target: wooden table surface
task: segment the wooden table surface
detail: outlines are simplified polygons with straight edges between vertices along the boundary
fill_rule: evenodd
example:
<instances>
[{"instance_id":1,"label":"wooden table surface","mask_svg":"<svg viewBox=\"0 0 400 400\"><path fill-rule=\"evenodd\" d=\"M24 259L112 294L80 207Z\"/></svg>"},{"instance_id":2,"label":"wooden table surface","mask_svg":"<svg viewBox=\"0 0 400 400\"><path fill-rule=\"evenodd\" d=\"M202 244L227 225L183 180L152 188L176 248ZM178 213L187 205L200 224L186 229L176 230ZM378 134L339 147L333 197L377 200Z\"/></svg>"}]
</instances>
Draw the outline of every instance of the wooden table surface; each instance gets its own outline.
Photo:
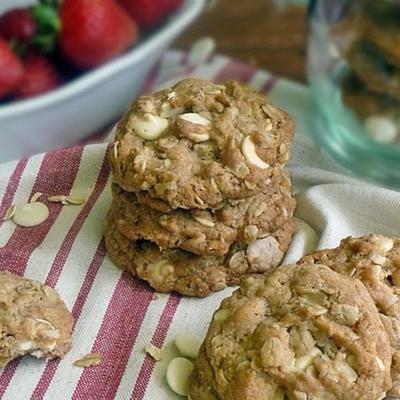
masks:
<instances>
[{"instance_id":1,"label":"wooden table surface","mask_svg":"<svg viewBox=\"0 0 400 400\"><path fill-rule=\"evenodd\" d=\"M304 66L305 62L306 32L306 7L293 5L279 9L272 0L217 0L214 5L205 10L203 14L175 43L174 47L187 49L196 39L206 36L211 36L216 40L217 52L236 58L279 75L303 82L305 78Z\"/></svg>"}]
</instances>

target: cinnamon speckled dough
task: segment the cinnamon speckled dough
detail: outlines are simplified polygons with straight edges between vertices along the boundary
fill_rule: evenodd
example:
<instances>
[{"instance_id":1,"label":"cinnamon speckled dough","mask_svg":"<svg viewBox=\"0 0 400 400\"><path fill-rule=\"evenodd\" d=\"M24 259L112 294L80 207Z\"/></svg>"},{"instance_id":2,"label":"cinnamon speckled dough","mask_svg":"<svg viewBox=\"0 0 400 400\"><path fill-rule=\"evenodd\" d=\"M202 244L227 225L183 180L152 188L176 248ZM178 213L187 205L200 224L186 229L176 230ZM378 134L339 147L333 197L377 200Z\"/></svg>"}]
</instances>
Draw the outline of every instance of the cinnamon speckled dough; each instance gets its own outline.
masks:
<instances>
[{"instance_id":1,"label":"cinnamon speckled dough","mask_svg":"<svg viewBox=\"0 0 400 400\"><path fill-rule=\"evenodd\" d=\"M277 231L293 214L295 206L295 201L291 194L290 181L282 174L276 177L265 194L262 193L243 200L228 201L218 210L175 210L165 213L152 209L140 204L136 194L122 191L118 185L113 185L114 200L112 207L116 214L115 220L121 232L130 239L134 240L145 239L153 242L161 247L168 248L177 247L199 255L213 255L222 256L228 252L230 245L234 242L249 243L259 238L267 236L272 232Z\"/></svg>"},{"instance_id":2,"label":"cinnamon speckled dough","mask_svg":"<svg viewBox=\"0 0 400 400\"><path fill-rule=\"evenodd\" d=\"M308 254L298 262L302 264L325 264L338 273L357 278L363 282L379 310L381 319L387 330L393 350L392 373L393 387L389 394L395 396L400 396L400 239L371 234L360 238L345 238L337 248L319 251Z\"/></svg>"},{"instance_id":3,"label":"cinnamon speckled dough","mask_svg":"<svg viewBox=\"0 0 400 400\"><path fill-rule=\"evenodd\" d=\"M40 283L5 272L0 272L0 368L4 366L13 359L26 354L30 354L38 358L49 358L62 357L70 350L72 343L71 333L73 324L72 316L55 290Z\"/></svg>"},{"instance_id":4,"label":"cinnamon speckled dough","mask_svg":"<svg viewBox=\"0 0 400 400\"><path fill-rule=\"evenodd\" d=\"M161 91L151 96L141 96L132 106L122 119L117 128L115 150L111 155L111 166L115 182L128 192L147 191L151 197L167 201L172 208L212 208L227 199L245 198L262 192L268 187L270 178L276 165L284 165L288 159L294 129L293 122L287 114L271 104L266 96L255 92L234 82L218 85L208 81L188 79L176 84L173 88Z\"/></svg>"},{"instance_id":5,"label":"cinnamon speckled dough","mask_svg":"<svg viewBox=\"0 0 400 400\"><path fill-rule=\"evenodd\" d=\"M291 400L381 400L391 385L390 372L391 352L388 338L373 301L362 283L336 273L325 266L298 266L283 266L270 274L249 279L230 297L224 300L212 320L189 383L189 392L192 400L247 400L271 400L282 399L284 394Z\"/></svg>"},{"instance_id":6,"label":"cinnamon speckled dough","mask_svg":"<svg viewBox=\"0 0 400 400\"><path fill-rule=\"evenodd\" d=\"M280 264L289 245L294 231L293 221L289 220L282 228L269 236L248 246L237 244L232 245L228 254L222 257L212 256L199 256L180 249L161 249L152 243L144 240L132 241L123 236L116 226L111 211L105 235L105 241L109 256L117 266L128 271L146 281L155 289L160 292L170 292L174 291L184 295L201 297L206 296L211 292L223 289L228 285L238 285L245 276L264 272Z\"/></svg>"}]
</instances>

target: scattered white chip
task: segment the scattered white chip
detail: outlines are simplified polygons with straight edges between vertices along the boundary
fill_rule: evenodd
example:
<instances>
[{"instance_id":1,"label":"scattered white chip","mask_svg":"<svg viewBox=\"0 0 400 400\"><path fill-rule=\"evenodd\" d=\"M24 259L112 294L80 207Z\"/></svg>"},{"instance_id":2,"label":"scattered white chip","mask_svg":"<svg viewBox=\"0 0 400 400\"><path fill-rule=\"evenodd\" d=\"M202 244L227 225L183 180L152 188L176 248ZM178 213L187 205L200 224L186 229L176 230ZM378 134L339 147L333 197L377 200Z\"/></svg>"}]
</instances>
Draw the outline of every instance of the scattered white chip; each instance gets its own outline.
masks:
<instances>
[{"instance_id":1,"label":"scattered white chip","mask_svg":"<svg viewBox=\"0 0 400 400\"><path fill-rule=\"evenodd\" d=\"M395 140L398 135L398 130L395 122L388 118L380 116L370 116L364 121L365 128L370 137L376 141L382 143L391 143Z\"/></svg>"},{"instance_id":2,"label":"scattered white chip","mask_svg":"<svg viewBox=\"0 0 400 400\"><path fill-rule=\"evenodd\" d=\"M175 345L180 353L185 356L192 358L197 358L201 344L201 339L193 335L183 333L176 336L174 341Z\"/></svg>"},{"instance_id":3,"label":"scattered white chip","mask_svg":"<svg viewBox=\"0 0 400 400\"><path fill-rule=\"evenodd\" d=\"M49 215L49 210L47 206L43 203L39 202L29 203L24 205L20 205L16 207L13 217L13 221L18 225L25 227L30 227L38 225L45 221Z\"/></svg>"},{"instance_id":4,"label":"scattered white chip","mask_svg":"<svg viewBox=\"0 0 400 400\"><path fill-rule=\"evenodd\" d=\"M52 195L54 196L49 196L48 199L49 202L52 202L65 204L67 196L63 195Z\"/></svg>"},{"instance_id":5,"label":"scattered white chip","mask_svg":"<svg viewBox=\"0 0 400 400\"><path fill-rule=\"evenodd\" d=\"M4 221L12 218L14 214L16 209L16 205L11 205L6 211L6 212L3 218Z\"/></svg>"},{"instance_id":6,"label":"scattered white chip","mask_svg":"<svg viewBox=\"0 0 400 400\"><path fill-rule=\"evenodd\" d=\"M71 197L69 196L65 199L68 204L75 205L81 205L85 203L86 201L86 199L85 198Z\"/></svg>"},{"instance_id":7,"label":"scattered white chip","mask_svg":"<svg viewBox=\"0 0 400 400\"><path fill-rule=\"evenodd\" d=\"M144 349L146 353L150 355L155 361L160 361L163 357L163 350L151 344L147 344Z\"/></svg>"},{"instance_id":8,"label":"scattered white chip","mask_svg":"<svg viewBox=\"0 0 400 400\"><path fill-rule=\"evenodd\" d=\"M169 364L167 368L166 377L167 382L171 389L176 393L182 396L187 396L188 390L188 379L193 369L193 363L187 359L182 357L177 357L172 360Z\"/></svg>"},{"instance_id":9,"label":"scattered white chip","mask_svg":"<svg viewBox=\"0 0 400 400\"><path fill-rule=\"evenodd\" d=\"M208 59L212 54L215 50L216 44L215 40L211 37L204 37L194 42L190 49L189 56L189 61L190 65L197 65L202 63Z\"/></svg>"}]
</instances>

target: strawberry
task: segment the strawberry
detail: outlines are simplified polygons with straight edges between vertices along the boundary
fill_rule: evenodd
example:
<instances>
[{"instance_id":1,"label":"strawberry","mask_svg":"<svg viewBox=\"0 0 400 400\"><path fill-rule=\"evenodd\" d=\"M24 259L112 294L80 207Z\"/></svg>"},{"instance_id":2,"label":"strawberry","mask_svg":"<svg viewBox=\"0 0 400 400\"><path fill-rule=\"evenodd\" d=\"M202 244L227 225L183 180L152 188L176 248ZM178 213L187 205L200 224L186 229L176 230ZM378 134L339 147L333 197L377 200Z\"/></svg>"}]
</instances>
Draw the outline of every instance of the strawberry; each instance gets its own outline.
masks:
<instances>
[{"instance_id":1,"label":"strawberry","mask_svg":"<svg viewBox=\"0 0 400 400\"><path fill-rule=\"evenodd\" d=\"M28 9L15 9L6 13L0 17L0 34L8 41L15 40L21 43L26 43L30 41L34 35L36 31L37 27L36 22L32 15L31 11Z\"/></svg>"},{"instance_id":2,"label":"strawberry","mask_svg":"<svg viewBox=\"0 0 400 400\"><path fill-rule=\"evenodd\" d=\"M154 27L161 23L169 13L173 11L182 4L182 0L119 0L119 2L134 19L142 29L149 29Z\"/></svg>"},{"instance_id":3,"label":"strawberry","mask_svg":"<svg viewBox=\"0 0 400 400\"><path fill-rule=\"evenodd\" d=\"M22 80L24 72L22 64L15 54L11 50L8 46L6 42L0 37L0 98L7 96L17 88L20 84Z\"/></svg>"},{"instance_id":4,"label":"strawberry","mask_svg":"<svg viewBox=\"0 0 400 400\"><path fill-rule=\"evenodd\" d=\"M44 56L37 54L28 54L23 61L24 71L25 71L19 88L14 93L14 98L19 99L24 99L36 96L47 92L59 86L61 82L60 76L54 66Z\"/></svg>"},{"instance_id":5,"label":"strawberry","mask_svg":"<svg viewBox=\"0 0 400 400\"><path fill-rule=\"evenodd\" d=\"M172 12L176 10L183 5L183 0L159 0L160 5L165 13L167 14Z\"/></svg>"},{"instance_id":6,"label":"strawberry","mask_svg":"<svg viewBox=\"0 0 400 400\"><path fill-rule=\"evenodd\" d=\"M137 28L135 23L119 5L112 0L64 0L60 11L61 23L61 37L60 39L61 47L67 59L80 68L90 68L99 65L120 54L128 48L137 39Z\"/></svg>"}]
</instances>

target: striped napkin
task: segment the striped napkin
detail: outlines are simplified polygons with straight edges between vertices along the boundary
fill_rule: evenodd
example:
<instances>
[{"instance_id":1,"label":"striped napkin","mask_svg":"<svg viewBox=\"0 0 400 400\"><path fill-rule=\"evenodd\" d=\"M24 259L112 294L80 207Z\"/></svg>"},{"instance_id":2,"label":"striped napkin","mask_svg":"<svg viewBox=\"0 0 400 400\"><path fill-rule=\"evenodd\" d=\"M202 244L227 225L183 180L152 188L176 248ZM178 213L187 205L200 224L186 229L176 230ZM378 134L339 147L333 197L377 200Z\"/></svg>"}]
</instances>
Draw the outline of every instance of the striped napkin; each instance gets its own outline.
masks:
<instances>
[{"instance_id":1,"label":"striped napkin","mask_svg":"<svg viewBox=\"0 0 400 400\"><path fill-rule=\"evenodd\" d=\"M46 362L29 357L15 360L0 372L0 399L75 399L79 400L120 399L151 400L180 399L167 386L164 375L169 360L177 354L172 342L177 333L187 332L204 337L212 312L222 299L232 292L232 287L203 299L182 298L177 295L156 295L148 286L113 266L106 254L102 236L107 212L111 201L109 171L107 161L108 144L100 143L59 150L0 166L1 216L11 204L26 203L36 191L48 195L72 194L88 199L84 205L77 206L49 203L50 217L41 225L30 228L17 227L9 220L0 224L0 268L41 281L57 289L75 318L73 348L64 359ZM305 88L221 56L214 56L200 66L189 68L184 54L170 51L155 67L145 85L145 92L172 83L187 75L220 80L233 78L246 82L255 88L270 93L273 100L287 109L296 118L297 130L290 169L298 195L298 216L306 222L296 235L286 260L292 262L302 255L306 248L335 246L344 235L359 235L371 232L400 235L399 193L373 187L350 177L315 147L306 135L307 127L305 121L308 93ZM98 352L104 356L100 366L84 369L72 365L73 361L90 352ZM148 343L165 349L164 359L156 363L142 351Z\"/></svg>"}]
</instances>

